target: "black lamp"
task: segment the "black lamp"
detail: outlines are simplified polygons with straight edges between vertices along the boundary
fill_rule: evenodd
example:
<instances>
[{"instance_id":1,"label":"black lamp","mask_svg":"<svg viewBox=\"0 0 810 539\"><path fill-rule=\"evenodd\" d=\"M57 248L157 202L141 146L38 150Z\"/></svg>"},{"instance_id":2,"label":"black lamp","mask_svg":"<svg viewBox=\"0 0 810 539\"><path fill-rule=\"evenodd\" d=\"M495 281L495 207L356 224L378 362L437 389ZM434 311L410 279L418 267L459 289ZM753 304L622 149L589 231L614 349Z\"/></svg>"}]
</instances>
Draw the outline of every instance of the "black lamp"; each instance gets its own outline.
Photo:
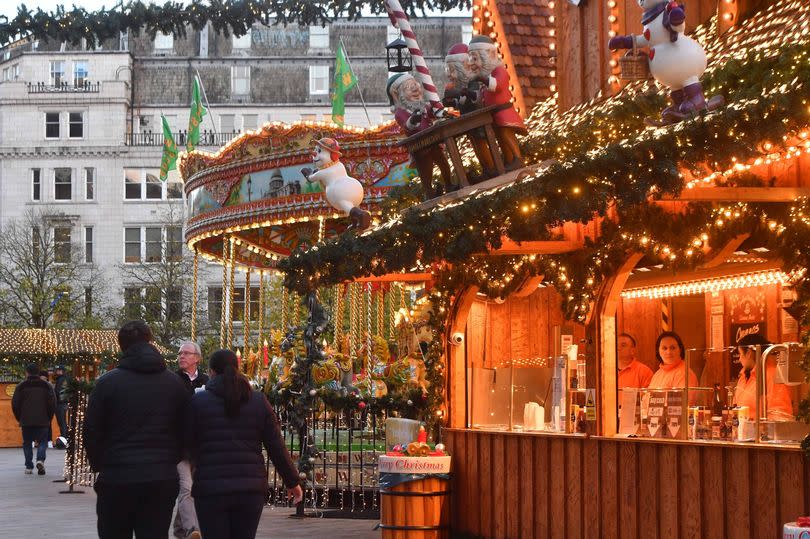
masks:
<instances>
[{"instance_id":1,"label":"black lamp","mask_svg":"<svg viewBox=\"0 0 810 539\"><path fill-rule=\"evenodd\" d=\"M386 46L387 61L388 67L388 71L397 73L408 72L412 70L412 59L405 41L400 36Z\"/></svg>"}]
</instances>

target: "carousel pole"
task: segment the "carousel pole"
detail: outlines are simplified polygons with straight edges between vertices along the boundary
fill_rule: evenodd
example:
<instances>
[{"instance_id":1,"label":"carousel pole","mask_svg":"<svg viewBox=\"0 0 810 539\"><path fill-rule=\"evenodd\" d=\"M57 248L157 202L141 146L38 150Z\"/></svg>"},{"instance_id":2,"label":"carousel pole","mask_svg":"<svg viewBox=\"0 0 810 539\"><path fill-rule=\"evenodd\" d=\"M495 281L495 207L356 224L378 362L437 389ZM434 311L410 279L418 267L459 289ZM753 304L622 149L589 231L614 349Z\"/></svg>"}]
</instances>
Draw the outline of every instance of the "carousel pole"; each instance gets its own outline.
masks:
<instances>
[{"instance_id":1,"label":"carousel pole","mask_svg":"<svg viewBox=\"0 0 810 539\"><path fill-rule=\"evenodd\" d=\"M394 307L394 295L395 287L398 287L397 283L392 283L388 294L389 316L389 331L388 333L389 339L393 339L395 336L395 313L396 309Z\"/></svg>"},{"instance_id":2,"label":"carousel pole","mask_svg":"<svg viewBox=\"0 0 810 539\"><path fill-rule=\"evenodd\" d=\"M228 271L228 255L229 237L223 237L223 247L222 256L223 272L222 281L221 304L220 346L220 348L224 350L227 339L227 318L226 314L227 304L227 295L228 285L227 281Z\"/></svg>"},{"instance_id":3,"label":"carousel pole","mask_svg":"<svg viewBox=\"0 0 810 539\"><path fill-rule=\"evenodd\" d=\"M282 286L281 314L281 327L283 332L286 332L287 322L287 311L288 295L286 287Z\"/></svg>"},{"instance_id":4,"label":"carousel pole","mask_svg":"<svg viewBox=\"0 0 810 539\"><path fill-rule=\"evenodd\" d=\"M356 358L358 342L357 343L358 321L357 290L357 283L349 283L349 318L350 322L349 335L349 351L352 358Z\"/></svg>"},{"instance_id":5,"label":"carousel pole","mask_svg":"<svg viewBox=\"0 0 810 539\"><path fill-rule=\"evenodd\" d=\"M421 83L424 91L424 96L431 104L434 111L442 110L443 106L436 87L433 81L422 51L419 46L416 40L416 36L412 29L408 18L401 6L398 0L385 0L385 7L392 25L400 31L409 49L415 67L416 77Z\"/></svg>"},{"instance_id":6,"label":"carousel pole","mask_svg":"<svg viewBox=\"0 0 810 539\"><path fill-rule=\"evenodd\" d=\"M229 242L230 243L229 260L229 290L228 296L229 298L228 313L227 348L231 350L233 342L233 314L234 300L235 264L235 239L232 235Z\"/></svg>"},{"instance_id":7,"label":"carousel pole","mask_svg":"<svg viewBox=\"0 0 810 539\"><path fill-rule=\"evenodd\" d=\"M199 253L196 245L194 249L193 268L193 279L192 302L191 325L190 332L191 340L196 342L197 317L198 303L198 271Z\"/></svg>"},{"instance_id":8,"label":"carousel pole","mask_svg":"<svg viewBox=\"0 0 810 539\"><path fill-rule=\"evenodd\" d=\"M372 367L372 319L371 315L372 293L372 287L371 282L367 282L365 288L365 303L366 349L366 372L369 372Z\"/></svg>"},{"instance_id":9,"label":"carousel pole","mask_svg":"<svg viewBox=\"0 0 810 539\"><path fill-rule=\"evenodd\" d=\"M376 294L377 301L376 302L376 335L380 336L384 336L384 291L381 285Z\"/></svg>"},{"instance_id":10,"label":"carousel pole","mask_svg":"<svg viewBox=\"0 0 810 539\"><path fill-rule=\"evenodd\" d=\"M250 278L251 271L249 267L247 267L245 275L245 291L244 296L243 319L243 353L247 359L249 358L248 349L249 349L250 327L250 301L251 297Z\"/></svg>"},{"instance_id":11,"label":"carousel pole","mask_svg":"<svg viewBox=\"0 0 810 539\"><path fill-rule=\"evenodd\" d=\"M264 270L259 270L259 296L258 329L257 350L263 347L264 337L263 327L264 319L265 299L264 282Z\"/></svg>"}]
</instances>

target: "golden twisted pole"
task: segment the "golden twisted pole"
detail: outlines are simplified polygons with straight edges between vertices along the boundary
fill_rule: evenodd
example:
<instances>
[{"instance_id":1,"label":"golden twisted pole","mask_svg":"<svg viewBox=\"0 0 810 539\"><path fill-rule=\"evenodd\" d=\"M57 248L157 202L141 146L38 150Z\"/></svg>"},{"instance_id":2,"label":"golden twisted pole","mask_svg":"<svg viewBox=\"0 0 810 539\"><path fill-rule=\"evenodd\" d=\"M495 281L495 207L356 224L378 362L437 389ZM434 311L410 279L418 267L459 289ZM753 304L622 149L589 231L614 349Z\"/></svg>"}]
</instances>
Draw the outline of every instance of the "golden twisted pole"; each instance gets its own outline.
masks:
<instances>
[{"instance_id":1,"label":"golden twisted pole","mask_svg":"<svg viewBox=\"0 0 810 539\"><path fill-rule=\"evenodd\" d=\"M220 307L221 322L220 327L220 348L224 349L226 344L227 336L227 319L226 317L227 295L228 257L229 237L223 237L223 243L222 260L223 270L222 285Z\"/></svg>"},{"instance_id":2,"label":"golden twisted pole","mask_svg":"<svg viewBox=\"0 0 810 539\"><path fill-rule=\"evenodd\" d=\"M196 244L194 248L193 269L193 279L192 302L191 325L190 332L192 341L196 341L197 318L198 302L198 267L199 253Z\"/></svg>"},{"instance_id":3,"label":"golden twisted pole","mask_svg":"<svg viewBox=\"0 0 810 539\"><path fill-rule=\"evenodd\" d=\"M232 348L233 340L233 313L234 307L233 303L234 293L235 265L235 238L231 235L230 240L229 265L230 263L229 278L229 289L228 320L227 345L228 350Z\"/></svg>"},{"instance_id":4,"label":"golden twisted pole","mask_svg":"<svg viewBox=\"0 0 810 539\"><path fill-rule=\"evenodd\" d=\"M250 279L251 272L249 267L247 267L245 275L245 287L243 313L243 352L247 360L248 355L250 331L250 314L251 292Z\"/></svg>"}]
</instances>

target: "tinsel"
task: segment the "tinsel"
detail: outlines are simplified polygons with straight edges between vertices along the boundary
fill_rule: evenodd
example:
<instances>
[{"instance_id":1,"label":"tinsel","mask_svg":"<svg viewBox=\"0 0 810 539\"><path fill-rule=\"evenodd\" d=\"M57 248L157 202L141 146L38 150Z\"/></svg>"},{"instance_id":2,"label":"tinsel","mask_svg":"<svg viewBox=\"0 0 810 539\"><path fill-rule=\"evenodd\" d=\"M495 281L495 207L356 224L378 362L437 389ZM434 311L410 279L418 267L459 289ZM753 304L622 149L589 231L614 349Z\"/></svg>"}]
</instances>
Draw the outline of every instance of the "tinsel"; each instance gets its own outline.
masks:
<instances>
[{"instance_id":1,"label":"tinsel","mask_svg":"<svg viewBox=\"0 0 810 539\"><path fill-rule=\"evenodd\" d=\"M101 41L113 38L118 39L120 31L135 34L143 31L152 38L159 32L184 38L188 28L198 31L209 23L218 34L242 36L256 23L267 25L276 24L323 25L338 17L359 18L363 9L377 15L385 12L384 2L378 0L370 3L357 0L330 2L307 0L215 0L208 2L196 0L186 3L167 1L161 5L138 1L120 2L108 10L104 8L91 12L74 4L69 10L62 5L47 13L40 8L30 9L22 3L18 8L16 16L12 19L0 15L0 46L20 38L46 39L78 45L83 38L90 47ZM427 11L446 11L457 8L470 9L470 0L413 0L402 2L404 9L413 15Z\"/></svg>"}]
</instances>

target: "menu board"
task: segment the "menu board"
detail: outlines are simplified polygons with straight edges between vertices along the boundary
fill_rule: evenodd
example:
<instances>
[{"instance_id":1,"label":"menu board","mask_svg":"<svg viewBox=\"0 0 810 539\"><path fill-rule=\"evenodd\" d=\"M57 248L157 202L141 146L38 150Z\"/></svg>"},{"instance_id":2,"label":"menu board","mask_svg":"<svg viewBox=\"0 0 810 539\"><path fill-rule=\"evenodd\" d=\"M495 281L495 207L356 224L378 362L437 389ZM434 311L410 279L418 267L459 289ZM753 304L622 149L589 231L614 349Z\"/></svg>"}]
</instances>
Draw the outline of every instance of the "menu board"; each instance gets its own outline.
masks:
<instances>
[{"instance_id":1,"label":"menu board","mask_svg":"<svg viewBox=\"0 0 810 539\"><path fill-rule=\"evenodd\" d=\"M649 399L649 403L647 411L648 419L648 428L651 437L666 437L665 418L666 396L666 392L652 392Z\"/></svg>"}]
</instances>

